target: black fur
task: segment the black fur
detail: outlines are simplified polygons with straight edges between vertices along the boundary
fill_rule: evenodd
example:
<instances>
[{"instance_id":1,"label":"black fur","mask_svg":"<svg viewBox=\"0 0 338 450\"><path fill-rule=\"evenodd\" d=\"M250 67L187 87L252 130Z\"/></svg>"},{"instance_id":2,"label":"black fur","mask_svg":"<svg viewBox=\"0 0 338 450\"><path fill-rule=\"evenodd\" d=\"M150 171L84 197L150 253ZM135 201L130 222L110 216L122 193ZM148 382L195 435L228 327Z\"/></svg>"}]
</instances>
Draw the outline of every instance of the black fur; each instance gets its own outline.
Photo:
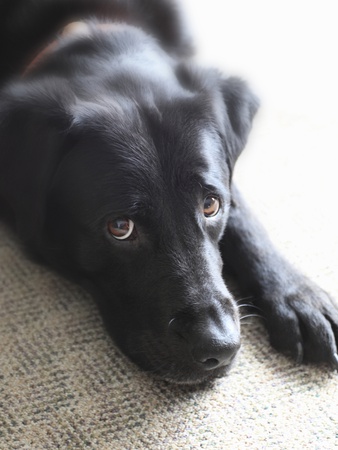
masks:
<instances>
[{"instance_id":1,"label":"black fur","mask_svg":"<svg viewBox=\"0 0 338 450\"><path fill-rule=\"evenodd\" d=\"M290 352L299 360L328 362L337 367L338 309L326 294L293 269L278 255L260 227L250 215L231 181L234 165L246 142L259 103L243 82L235 78L224 78L217 71L198 68L185 60L192 49L176 5L168 0L135 0L128 2L101 0L8 1L2 3L0 57L2 62L0 104L0 193L2 200L14 213L18 233L29 248L48 263L86 285L95 294L108 327L120 348L142 368L176 382L198 382L227 372L240 345L238 308L222 277L223 262L236 276L242 288L250 292L265 315L272 342L277 348ZM57 45L33 67L26 69L36 54L55 38L55 33L73 20L86 20L90 30L89 35L60 37ZM107 223L117 218L130 218L136 225L130 239L120 241L108 233ZM209 195L221 203L216 217L204 217L203 206ZM109 30L100 26L115 20L119 25Z\"/></svg>"}]
</instances>

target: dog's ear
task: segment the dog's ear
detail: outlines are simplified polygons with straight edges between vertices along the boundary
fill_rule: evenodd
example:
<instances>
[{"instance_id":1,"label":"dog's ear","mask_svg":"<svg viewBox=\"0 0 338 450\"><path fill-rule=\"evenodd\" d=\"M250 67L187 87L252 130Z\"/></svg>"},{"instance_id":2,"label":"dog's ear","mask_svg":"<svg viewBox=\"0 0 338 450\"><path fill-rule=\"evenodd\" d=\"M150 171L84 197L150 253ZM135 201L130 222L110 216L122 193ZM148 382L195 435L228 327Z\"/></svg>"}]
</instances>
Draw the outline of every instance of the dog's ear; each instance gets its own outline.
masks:
<instances>
[{"instance_id":1,"label":"dog's ear","mask_svg":"<svg viewBox=\"0 0 338 450\"><path fill-rule=\"evenodd\" d=\"M66 145L67 131L70 126L70 119L63 110L65 103L70 101L70 95L64 91L63 86L52 88L52 83L48 90L44 90L42 86L18 82L6 88L4 92L0 94L0 193L13 210L16 220L16 226L23 241L34 247L38 246L44 219L44 206L50 182L57 167L64 155Z\"/></svg>"},{"instance_id":2,"label":"dog's ear","mask_svg":"<svg viewBox=\"0 0 338 450\"><path fill-rule=\"evenodd\" d=\"M229 167L232 173L236 161L245 146L252 126L252 122L259 106L259 100L251 91L245 82L238 78L234 77L221 80L221 90L226 110L225 136L227 157Z\"/></svg>"}]
</instances>

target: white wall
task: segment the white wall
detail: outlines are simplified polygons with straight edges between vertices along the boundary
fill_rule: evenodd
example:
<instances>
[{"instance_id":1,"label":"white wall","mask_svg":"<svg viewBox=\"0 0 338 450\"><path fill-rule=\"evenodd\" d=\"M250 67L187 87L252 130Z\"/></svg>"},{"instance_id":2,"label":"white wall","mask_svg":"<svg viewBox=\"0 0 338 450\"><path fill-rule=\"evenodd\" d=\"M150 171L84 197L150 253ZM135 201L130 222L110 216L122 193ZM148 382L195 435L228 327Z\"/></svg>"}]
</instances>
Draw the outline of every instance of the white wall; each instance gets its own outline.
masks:
<instances>
[{"instance_id":1,"label":"white wall","mask_svg":"<svg viewBox=\"0 0 338 450\"><path fill-rule=\"evenodd\" d=\"M183 0L189 12L189 19L198 42L199 52L203 59L232 73L238 73L251 80L259 91L264 101L292 109L300 109L307 111L316 107L322 110L317 113L327 115L326 108L337 118L336 112L338 100L338 0L332 0L224 0Z\"/></svg>"}]
</instances>

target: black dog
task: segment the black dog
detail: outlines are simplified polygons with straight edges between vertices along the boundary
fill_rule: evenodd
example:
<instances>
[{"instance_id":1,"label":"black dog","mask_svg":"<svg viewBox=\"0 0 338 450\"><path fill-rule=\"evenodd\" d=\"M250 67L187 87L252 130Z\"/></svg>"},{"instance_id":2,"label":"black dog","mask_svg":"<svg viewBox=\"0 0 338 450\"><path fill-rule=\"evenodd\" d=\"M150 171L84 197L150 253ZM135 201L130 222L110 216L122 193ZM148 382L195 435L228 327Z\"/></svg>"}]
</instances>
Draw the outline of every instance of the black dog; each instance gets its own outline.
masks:
<instances>
[{"instance_id":1,"label":"black dog","mask_svg":"<svg viewBox=\"0 0 338 450\"><path fill-rule=\"evenodd\" d=\"M187 59L191 49L174 2L167 0L53 0L7 0L2 2L0 40L1 75L0 110L0 192L3 210L6 204L14 213L18 233L31 250L58 269L70 274L96 292L103 315L119 347L142 368L175 382L198 382L227 373L241 344L238 308L222 278L223 263L236 277L242 289L249 292L265 316L272 343L276 348L290 353L299 361L326 362L337 368L338 308L327 294L296 271L278 255L261 228L250 214L231 181L235 161L245 145L258 104L246 85L238 79L222 77L217 71L197 68Z\"/></svg>"}]
</instances>

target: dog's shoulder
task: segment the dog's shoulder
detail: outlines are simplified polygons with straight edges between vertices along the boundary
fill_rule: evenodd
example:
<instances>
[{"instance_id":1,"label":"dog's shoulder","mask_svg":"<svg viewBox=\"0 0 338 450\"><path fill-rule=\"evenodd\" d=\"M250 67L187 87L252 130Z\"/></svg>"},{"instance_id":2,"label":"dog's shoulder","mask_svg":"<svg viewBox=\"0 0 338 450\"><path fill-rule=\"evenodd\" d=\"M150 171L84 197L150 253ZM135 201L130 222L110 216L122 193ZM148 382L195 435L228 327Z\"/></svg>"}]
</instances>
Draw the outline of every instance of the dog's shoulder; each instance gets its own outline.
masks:
<instances>
[{"instance_id":1,"label":"dog's shoulder","mask_svg":"<svg viewBox=\"0 0 338 450\"><path fill-rule=\"evenodd\" d=\"M23 71L25 67L35 55L59 33L61 29L72 21L93 18L103 21L116 22L123 22L138 26L155 37L168 52L183 55L192 54L192 46L183 17L176 3L172 0L133 0L126 2L122 2L115 0L97 0L93 1L81 0L51 0L47 2L42 0L2 0L0 7L0 59L1 63L0 78L0 85L12 76Z\"/></svg>"}]
</instances>

